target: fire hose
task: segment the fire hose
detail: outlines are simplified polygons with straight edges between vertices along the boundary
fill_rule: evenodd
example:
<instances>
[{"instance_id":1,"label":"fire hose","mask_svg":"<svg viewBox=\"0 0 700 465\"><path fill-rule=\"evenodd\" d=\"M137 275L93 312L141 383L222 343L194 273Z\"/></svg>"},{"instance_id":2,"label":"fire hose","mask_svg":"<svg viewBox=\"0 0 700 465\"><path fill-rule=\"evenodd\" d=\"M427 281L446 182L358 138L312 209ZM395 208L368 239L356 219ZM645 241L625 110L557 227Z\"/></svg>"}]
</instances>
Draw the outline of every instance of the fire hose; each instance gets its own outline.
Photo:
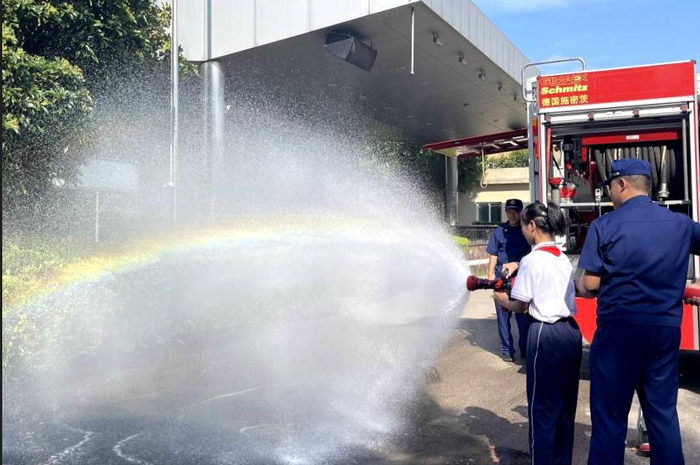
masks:
<instances>
[{"instance_id":1,"label":"fire hose","mask_svg":"<svg viewBox=\"0 0 700 465\"><path fill-rule=\"evenodd\" d=\"M652 193L654 198L668 199L674 192L678 197L683 189L683 169L678 169L682 164L682 152L671 146L661 145L663 146L638 146L630 147L602 148L593 150L593 158L596 162L599 178L603 181L610 177L612 161L616 159L626 159L631 158L644 160L650 163L652 179Z\"/></svg>"}]
</instances>

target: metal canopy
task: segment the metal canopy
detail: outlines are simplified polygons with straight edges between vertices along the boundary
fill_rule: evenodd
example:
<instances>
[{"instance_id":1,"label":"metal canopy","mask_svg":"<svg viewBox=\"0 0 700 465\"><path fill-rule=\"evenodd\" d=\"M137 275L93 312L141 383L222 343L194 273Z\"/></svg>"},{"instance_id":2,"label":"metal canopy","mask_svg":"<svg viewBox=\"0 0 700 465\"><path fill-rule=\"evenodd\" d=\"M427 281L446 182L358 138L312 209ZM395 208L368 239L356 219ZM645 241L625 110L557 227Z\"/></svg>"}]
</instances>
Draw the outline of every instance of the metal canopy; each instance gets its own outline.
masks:
<instances>
[{"instance_id":1,"label":"metal canopy","mask_svg":"<svg viewBox=\"0 0 700 465\"><path fill-rule=\"evenodd\" d=\"M517 79L496 64L438 14L421 1L250 49L217 59L224 66L226 78L227 104L236 105L237 100L257 94L265 96L266 101L292 102L306 114L324 114L327 120L350 125L360 124L362 130L379 139L409 141L423 144L461 137L512 130L525 126L525 109ZM348 33L377 50L376 61L370 71L365 71L333 55L323 48L329 32ZM411 8L415 8L415 75L410 75L411 37Z\"/></svg>"},{"instance_id":2,"label":"metal canopy","mask_svg":"<svg viewBox=\"0 0 700 465\"><path fill-rule=\"evenodd\" d=\"M455 139L442 142L427 144L423 146L426 149L433 150L450 157L469 158L482 155L490 155L528 148L527 128L517 130L485 135Z\"/></svg>"}]
</instances>

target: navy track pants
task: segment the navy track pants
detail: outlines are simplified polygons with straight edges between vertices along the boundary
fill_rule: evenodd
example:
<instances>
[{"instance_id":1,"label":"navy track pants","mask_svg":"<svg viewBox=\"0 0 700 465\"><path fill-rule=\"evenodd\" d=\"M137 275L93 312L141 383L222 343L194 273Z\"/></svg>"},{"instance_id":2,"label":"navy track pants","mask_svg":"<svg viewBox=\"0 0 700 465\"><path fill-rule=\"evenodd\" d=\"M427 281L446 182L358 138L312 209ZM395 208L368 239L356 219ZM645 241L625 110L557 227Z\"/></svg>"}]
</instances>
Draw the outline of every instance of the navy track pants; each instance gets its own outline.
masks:
<instances>
[{"instance_id":1,"label":"navy track pants","mask_svg":"<svg viewBox=\"0 0 700 465\"><path fill-rule=\"evenodd\" d=\"M592 422L592 433L588 464L593 465L623 465L629 413L635 389L637 391L649 435L650 450L650 465L684 465L679 423L676 407L679 380L678 367L680 328L646 325L608 325L597 328L592 344L590 356L591 388L590 399Z\"/></svg>"},{"instance_id":2,"label":"navy track pants","mask_svg":"<svg viewBox=\"0 0 700 465\"><path fill-rule=\"evenodd\" d=\"M580 368L582 353L582 342L580 330L573 317L553 324L532 320L529 330L527 356L527 386L531 461L532 465L571 464L574 438L575 415L577 406Z\"/></svg>"},{"instance_id":3,"label":"navy track pants","mask_svg":"<svg viewBox=\"0 0 700 465\"><path fill-rule=\"evenodd\" d=\"M499 334L501 346L501 355L509 354L513 356L515 352L513 336L511 330L511 317L513 312L507 311L503 311L501 306L495 304ZM526 358L528 332L530 318L526 315L521 313L515 313L515 318L518 328L518 343L521 357L524 359Z\"/></svg>"}]
</instances>

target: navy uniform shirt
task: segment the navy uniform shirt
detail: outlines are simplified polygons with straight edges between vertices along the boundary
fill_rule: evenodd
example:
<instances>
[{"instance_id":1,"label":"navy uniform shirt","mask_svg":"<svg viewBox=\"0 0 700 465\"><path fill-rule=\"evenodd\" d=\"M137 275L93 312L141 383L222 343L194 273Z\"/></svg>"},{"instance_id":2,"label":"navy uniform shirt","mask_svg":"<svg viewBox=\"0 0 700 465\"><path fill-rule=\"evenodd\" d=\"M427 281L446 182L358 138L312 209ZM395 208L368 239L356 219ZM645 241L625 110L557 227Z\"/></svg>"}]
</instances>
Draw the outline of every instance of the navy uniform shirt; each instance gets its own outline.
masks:
<instances>
[{"instance_id":1,"label":"navy uniform shirt","mask_svg":"<svg viewBox=\"0 0 700 465\"><path fill-rule=\"evenodd\" d=\"M531 247L527 242L522 232L520 224L513 226L506 222L494 230L486 250L488 254L497 256L497 262L495 270L496 278L500 277L502 265L511 262L518 262L531 251Z\"/></svg>"},{"instance_id":2,"label":"navy uniform shirt","mask_svg":"<svg viewBox=\"0 0 700 465\"><path fill-rule=\"evenodd\" d=\"M672 212L655 204L646 196L636 196L626 201L620 208L593 221L588 233L579 262L578 267L601 276L601 283L598 295L597 324L642 324L680 327L682 315L682 296L686 281L689 257L689 253L700 254L700 225L685 215Z\"/></svg>"}]
</instances>

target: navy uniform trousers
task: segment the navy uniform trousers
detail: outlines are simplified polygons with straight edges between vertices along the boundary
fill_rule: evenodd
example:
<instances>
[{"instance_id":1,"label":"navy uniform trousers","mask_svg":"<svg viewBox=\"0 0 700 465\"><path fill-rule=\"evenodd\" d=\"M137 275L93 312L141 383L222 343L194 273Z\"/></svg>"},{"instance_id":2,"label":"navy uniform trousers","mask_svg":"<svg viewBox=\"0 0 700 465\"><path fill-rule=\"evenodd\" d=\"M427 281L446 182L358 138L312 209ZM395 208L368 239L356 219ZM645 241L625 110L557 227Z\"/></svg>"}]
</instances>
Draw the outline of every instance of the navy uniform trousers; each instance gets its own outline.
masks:
<instances>
[{"instance_id":1,"label":"navy uniform trousers","mask_svg":"<svg viewBox=\"0 0 700 465\"><path fill-rule=\"evenodd\" d=\"M504 311L502 307L496 304L495 306L496 310L498 328L501 346L501 355L509 354L513 356L515 352L513 336L511 330L511 316L514 312ZM525 360L527 349L527 338L530 318L526 315L521 313L515 313L515 318L518 329L518 343L521 357Z\"/></svg>"},{"instance_id":2,"label":"navy uniform trousers","mask_svg":"<svg viewBox=\"0 0 700 465\"><path fill-rule=\"evenodd\" d=\"M564 319L552 324L545 323L529 318L531 322L529 329L527 355L527 386L531 461L532 465L571 464L573 447L575 418L578 396L579 378L582 353L582 342L580 330L573 318Z\"/></svg>"},{"instance_id":3,"label":"navy uniform trousers","mask_svg":"<svg viewBox=\"0 0 700 465\"><path fill-rule=\"evenodd\" d=\"M680 328L645 325L605 325L597 329L591 346L590 359L591 386L590 401L593 426L588 465L618 465L624 463L624 451L628 425L628 417L635 389L638 394L649 436L651 465L684 465L679 424L676 407L679 378L678 371L678 362L680 339Z\"/></svg>"}]
</instances>

